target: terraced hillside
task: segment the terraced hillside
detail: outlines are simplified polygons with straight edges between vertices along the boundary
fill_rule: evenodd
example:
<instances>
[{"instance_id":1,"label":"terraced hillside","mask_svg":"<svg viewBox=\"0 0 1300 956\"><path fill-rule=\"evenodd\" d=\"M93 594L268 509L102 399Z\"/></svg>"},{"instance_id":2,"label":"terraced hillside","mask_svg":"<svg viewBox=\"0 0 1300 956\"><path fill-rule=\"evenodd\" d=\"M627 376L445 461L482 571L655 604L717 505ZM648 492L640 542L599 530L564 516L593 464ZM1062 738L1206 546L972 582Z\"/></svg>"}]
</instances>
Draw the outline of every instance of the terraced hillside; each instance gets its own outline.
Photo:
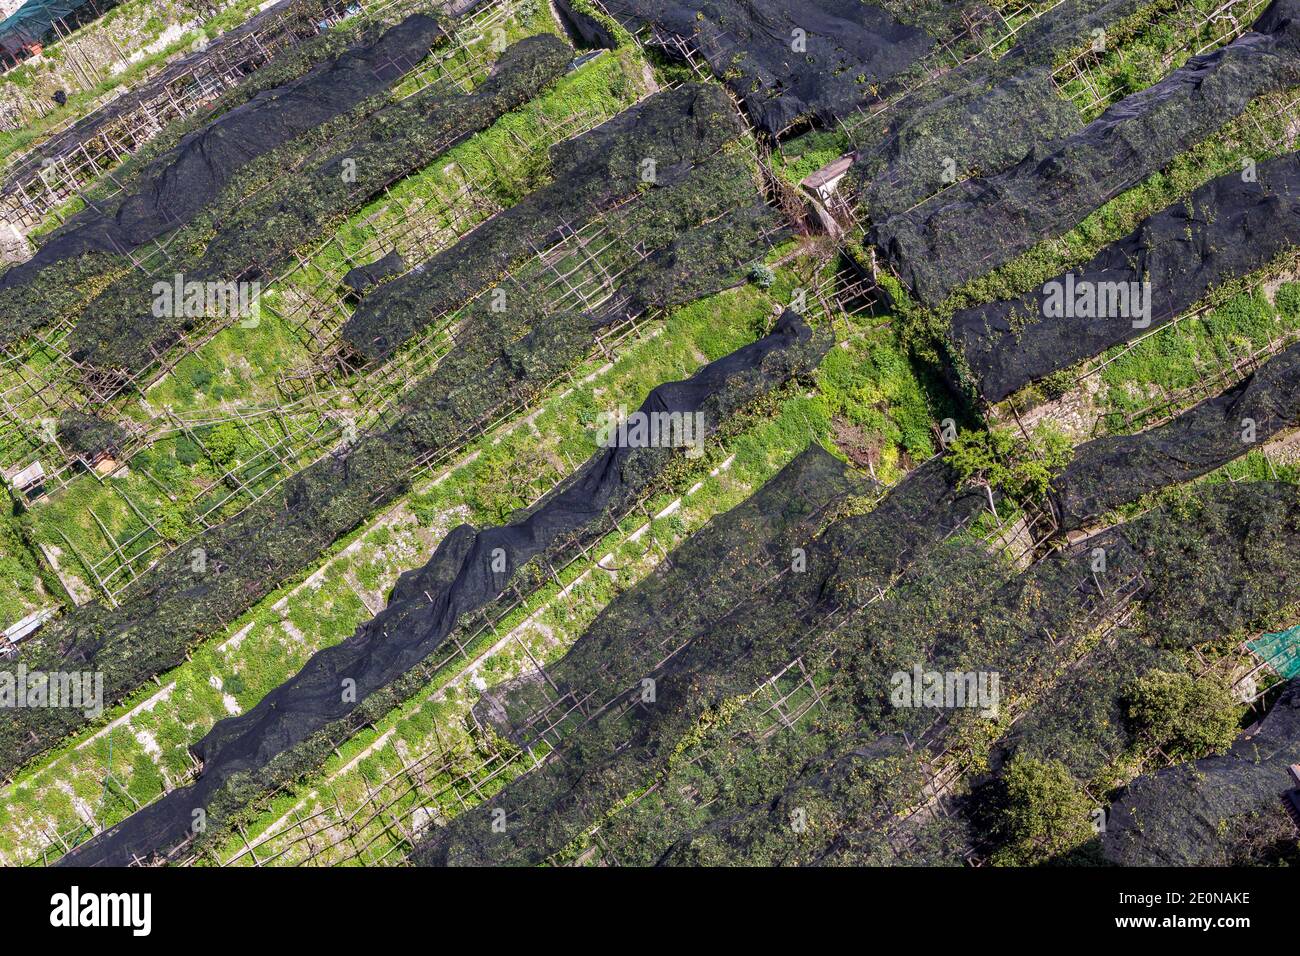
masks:
<instances>
[{"instance_id":1,"label":"terraced hillside","mask_svg":"<svg viewBox=\"0 0 1300 956\"><path fill-rule=\"evenodd\" d=\"M0 212L16 239L0 278L0 460L10 507L0 517L0 864L88 866L809 865L1267 865L1300 863L1291 805L1300 628L1300 154L1300 1L1048 0L1027 3L647 0L408 0L332 8L295 0L257 12L230 5L204 47L166 65L118 70L111 104L89 89L9 141Z\"/></svg>"}]
</instances>

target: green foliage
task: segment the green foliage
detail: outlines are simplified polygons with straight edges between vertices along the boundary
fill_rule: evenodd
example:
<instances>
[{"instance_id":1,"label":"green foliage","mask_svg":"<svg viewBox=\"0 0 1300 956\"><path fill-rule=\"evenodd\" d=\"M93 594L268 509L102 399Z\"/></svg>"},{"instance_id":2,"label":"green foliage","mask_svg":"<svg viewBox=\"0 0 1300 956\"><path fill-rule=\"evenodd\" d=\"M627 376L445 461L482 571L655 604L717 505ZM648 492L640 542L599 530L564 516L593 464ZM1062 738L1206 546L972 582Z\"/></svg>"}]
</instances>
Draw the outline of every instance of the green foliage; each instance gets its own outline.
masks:
<instances>
[{"instance_id":1,"label":"green foliage","mask_svg":"<svg viewBox=\"0 0 1300 956\"><path fill-rule=\"evenodd\" d=\"M884 331L869 336L855 347L833 349L818 371L819 392L832 414L848 421L890 445L897 445L914 463L933 456L932 417L925 389L911 361L892 332Z\"/></svg>"},{"instance_id":2,"label":"green foliage","mask_svg":"<svg viewBox=\"0 0 1300 956\"><path fill-rule=\"evenodd\" d=\"M141 754L136 756L131 765L131 776L126 790L136 802L142 805L154 799L163 792L164 782L162 775L151 759L147 755Z\"/></svg>"},{"instance_id":3,"label":"green foliage","mask_svg":"<svg viewBox=\"0 0 1300 956\"><path fill-rule=\"evenodd\" d=\"M0 614L0 621L10 624L46 602L45 591L38 562L20 533L17 523L7 515L0 515L0 606L4 607Z\"/></svg>"},{"instance_id":4,"label":"green foliage","mask_svg":"<svg viewBox=\"0 0 1300 956\"><path fill-rule=\"evenodd\" d=\"M187 515L186 509L177 503L168 501L159 510L155 523L160 533L168 542L177 543L189 537L195 530Z\"/></svg>"},{"instance_id":5,"label":"green foliage","mask_svg":"<svg viewBox=\"0 0 1300 956\"><path fill-rule=\"evenodd\" d=\"M1127 715L1135 731L1146 744L1158 746L1175 761L1196 759L1227 750L1238 733L1240 708L1222 682L1211 677L1195 678L1188 674L1156 670L1132 682L1125 693Z\"/></svg>"},{"instance_id":6,"label":"green foliage","mask_svg":"<svg viewBox=\"0 0 1300 956\"><path fill-rule=\"evenodd\" d=\"M1274 304L1279 314L1290 323L1300 323L1300 282L1285 282L1280 285L1275 293Z\"/></svg>"},{"instance_id":7,"label":"green foliage","mask_svg":"<svg viewBox=\"0 0 1300 956\"><path fill-rule=\"evenodd\" d=\"M203 437L203 441L214 463L219 467L226 468L236 461L239 447L243 442L238 428L233 422L226 422L210 428Z\"/></svg>"},{"instance_id":8,"label":"green foliage","mask_svg":"<svg viewBox=\"0 0 1300 956\"><path fill-rule=\"evenodd\" d=\"M1106 425L1113 432L1125 432L1141 426L1141 418L1129 420L1157 402L1158 395L1192 389L1217 370L1228 367L1241 356L1259 351L1284 334L1300 328L1300 308L1295 308L1293 283L1280 287L1277 297L1279 308L1275 309L1261 291L1220 292L1221 304L1202 315L1161 330L1130 347L1121 346L1113 350L1117 357L1103 368L1100 377L1105 387ZM1201 396L1198 390L1190 400L1198 400Z\"/></svg>"},{"instance_id":9,"label":"green foliage","mask_svg":"<svg viewBox=\"0 0 1300 956\"><path fill-rule=\"evenodd\" d=\"M183 465L192 466L204 459L203 449L187 435L182 435L176 440L174 452L176 460Z\"/></svg>"},{"instance_id":10,"label":"green foliage","mask_svg":"<svg viewBox=\"0 0 1300 956\"><path fill-rule=\"evenodd\" d=\"M608 37L617 48L636 47L637 41L622 24L612 17L605 13L603 7L599 7L587 0L568 0L567 7L579 15L594 22Z\"/></svg>"},{"instance_id":11,"label":"green foliage","mask_svg":"<svg viewBox=\"0 0 1300 956\"><path fill-rule=\"evenodd\" d=\"M1199 513L1200 500L1194 485L1184 484L1175 484L1162 489L1154 497L1159 506L1167 511L1178 519L1185 521L1194 519Z\"/></svg>"},{"instance_id":12,"label":"green foliage","mask_svg":"<svg viewBox=\"0 0 1300 956\"><path fill-rule=\"evenodd\" d=\"M1076 378L1071 369L1061 369L1044 377L1038 384L1043 393L1051 400L1059 399L1069 392L1075 384Z\"/></svg>"},{"instance_id":13,"label":"green foliage","mask_svg":"<svg viewBox=\"0 0 1300 956\"><path fill-rule=\"evenodd\" d=\"M203 392L207 390L213 381L213 374L210 369L200 366L195 366L190 371L188 375L188 381L193 390L197 392Z\"/></svg>"},{"instance_id":14,"label":"green foliage","mask_svg":"<svg viewBox=\"0 0 1300 956\"><path fill-rule=\"evenodd\" d=\"M847 137L838 130L815 130L782 144L778 157L777 170L781 176L794 185L798 185L806 177L836 159L853 147Z\"/></svg>"},{"instance_id":15,"label":"green foliage","mask_svg":"<svg viewBox=\"0 0 1300 956\"><path fill-rule=\"evenodd\" d=\"M1091 822L1092 802L1072 777L1065 765L1057 761L1017 757L1004 772L1001 781L1003 801L1000 811L1000 837L1005 841L993 859L1000 865L1035 865L1047 862L1078 847L1093 837L1094 832Z\"/></svg>"},{"instance_id":16,"label":"green foliage","mask_svg":"<svg viewBox=\"0 0 1300 956\"><path fill-rule=\"evenodd\" d=\"M1045 496L1055 474L1067 464L1072 454L1072 448L1068 438L1054 428L1042 427L1029 442L1009 428L1001 427L989 431L963 430L950 446L947 459L964 486L994 489L1017 501L1038 501Z\"/></svg>"},{"instance_id":17,"label":"green foliage","mask_svg":"<svg viewBox=\"0 0 1300 956\"><path fill-rule=\"evenodd\" d=\"M776 274L772 269L763 263L756 263L751 268L749 274L748 279L760 288L765 290L770 289L776 280Z\"/></svg>"}]
</instances>

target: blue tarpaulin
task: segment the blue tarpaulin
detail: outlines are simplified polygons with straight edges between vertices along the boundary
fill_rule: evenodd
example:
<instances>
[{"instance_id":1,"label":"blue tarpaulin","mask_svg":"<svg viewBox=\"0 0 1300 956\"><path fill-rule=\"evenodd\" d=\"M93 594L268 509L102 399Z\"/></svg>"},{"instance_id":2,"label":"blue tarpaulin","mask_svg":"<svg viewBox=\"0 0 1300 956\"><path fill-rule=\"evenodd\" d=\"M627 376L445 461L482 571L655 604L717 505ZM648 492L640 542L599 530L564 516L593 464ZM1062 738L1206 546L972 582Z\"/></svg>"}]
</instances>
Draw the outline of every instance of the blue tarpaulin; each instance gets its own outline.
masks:
<instances>
[{"instance_id":1,"label":"blue tarpaulin","mask_svg":"<svg viewBox=\"0 0 1300 956\"><path fill-rule=\"evenodd\" d=\"M1300 675L1300 624L1282 632L1267 634L1248 642L1248 647L1263 659L1269 662L1270 666L1282 677L1289 679Z\"/></svg>"}]
</instances>

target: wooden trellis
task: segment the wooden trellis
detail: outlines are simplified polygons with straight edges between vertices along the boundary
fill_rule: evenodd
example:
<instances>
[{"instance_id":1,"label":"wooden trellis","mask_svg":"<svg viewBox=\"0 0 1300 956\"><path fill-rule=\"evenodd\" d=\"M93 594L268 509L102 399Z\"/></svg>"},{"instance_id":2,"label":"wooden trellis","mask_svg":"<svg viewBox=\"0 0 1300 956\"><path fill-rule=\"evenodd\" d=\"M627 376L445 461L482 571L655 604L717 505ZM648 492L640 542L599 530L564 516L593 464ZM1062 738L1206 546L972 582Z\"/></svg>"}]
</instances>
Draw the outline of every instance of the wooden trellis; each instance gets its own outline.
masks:
<instances>
[{"instance_id":1,"label":"wooden trellis","mask_svg":"<svg viewBox=\"0 0 1300 956\"><path fill-rule=\"evenodd\" d=\"M1190 2L1181 9L1162 16L1159 22L1161 29L1174 28L1179 35L1195 37L1206 36L1205 42L1195 50L1190 48L1195 39L1189 39L1166 58L1166 65L1185 51L1189 56L1196 56L1229 43L1247 32L1257 16L1267 5L1268 0L1228 0L1207 14L1200 15ZM1082 109L1085 115L1091 115L1110 105L1114 97L1123 91L1117 89L1108 94L1101 92L1097 85L1098 74L1106 71L1106 50L1096 51L1089 45L1054 69L1053 78L1059 94L1066 98L1065 86L1072 81L1078 81L1089 93L1089 99Z\"/></svg>"},{"instance_id":2,"label":"wooden trellis","mask_svg":"<svg viewBox=\"0 0 1300 956\"><path fill-rule=\"evenodd\" d=\"M245 839L245 848L226 861L227 865L253 859L261 866L284 859L298 844L308 844L308 858L297 862L310 863L346 843L351 851L333 863L364 860L372 844L386 835L394 842L380 857L367 860L372 864L385 861L392 853L411 848L413 835L408 827L395 825L394 808L414 794L433 803L446 794L455 795L463 810L485 798L482 787L528 754L534 767L541 764L534 747L506 757L494 750L480 765L459 769L455 758L447 758L441 742L431 750L412 761L403 759L403 767L373 788L368 785L366 798L351 812L325 806L305 818L293 810L293 822L283 821L251 844ZM456 648L439 661L422 663L417 669L426 682L458 662L468 665L475 660L470 649L491 637L496 647L503 641L513 641L533 657L513 629L502 635L501 626L521 608L530 595L511 585L507 606L491 615L481 611L463 626L463 636L453 634L450 642ZM579 563L596 566L591 546L605 536L622 534L612 512L604 514L602 527L571 535L547 551L565 556L559 568L547 563L550 576L557 583ZM457 769L455 777L440 789L431 788L429 779ZM272 846L275 841L283 841L276 851L258 858L256 851ZM647 498L663 489L655 487L647 490L637 505L643 510ZM558 599L571 600L575 592L562 586ZM367 828L378 828L368 839L362 839Z\"/></svg>"},{"instance_id":3,"label":"wooden trellis","mask_svg":"<svg viewBox=\"0 0 1300 956\"><path fill-rule=\"evenodd\" d=\"M141 401L149 387L174 369L177 363L231 325L229 321L208 324L183 336L177 346L156 354L152 365L132 375L108 373L71 360L61 345L71 329L71 321L65 320L55 326L38 331L24 347L26 355L41 349L56 360L42 363L38 373L25 368L24 358L11 349L5 351L18 383L4 390L2 411L5 419L0 428L18 436L0 440L0 460L11 467L39 453L49 456L56 489L76 475L75 463L61 449L41 440L28 423L43 416L55 418L65 410L122 409ZM429 220L416 214L415 203L401 203L407 214L396 221L397 234L389 238L397 246L407 234L418 235ZM315 342L332 333L347 315L334 288L327 294L337 318L308 339ZM405 363L384 370L388 387L418 372L412 352ZM592 125L592 118L582 113L566 124L548 127L539 137ZM441 230L440 241L448 244L466 223L449 216L450 229ZM80 382L83 394L81 398L64 387L71 371ZM308 260L300 258L284 277L305 266ZM300 393L286 395L287 400L303 397ZM332 237L321 248L334 243L337 248L337 239ZM456 208L456 200L449 200L446 208ZM331 276L334 286L342 276ZM318 287L322 290L328 280L323 280ZM435 78L425 77L426 86ZM323 302L314 306L324 311ZM344 260L355 264L353 257Z\"/></svg>"},{"instance_id":4,"label":"wooden trellis","mask_svg":"<svg viewBox=\"0 0 1300 956\"><path fill-rule=\"evenodd\" d=\"M0 189L0 220L21 227L36 225L157 134L168 122L195 112L211 103L216 96L238 84L275 54L318 35L317 21L337 23L354 0L333 0L312 13L292 0L281 8L262 16L262 22L217 39L205 49L165 68L135 92L110 100L96 112L71 123L15 165ZM391 4L383 1L370 4L375 15ZM126 98L134 101L124 109L119 100Z\"/></svg>"}]
</instances>

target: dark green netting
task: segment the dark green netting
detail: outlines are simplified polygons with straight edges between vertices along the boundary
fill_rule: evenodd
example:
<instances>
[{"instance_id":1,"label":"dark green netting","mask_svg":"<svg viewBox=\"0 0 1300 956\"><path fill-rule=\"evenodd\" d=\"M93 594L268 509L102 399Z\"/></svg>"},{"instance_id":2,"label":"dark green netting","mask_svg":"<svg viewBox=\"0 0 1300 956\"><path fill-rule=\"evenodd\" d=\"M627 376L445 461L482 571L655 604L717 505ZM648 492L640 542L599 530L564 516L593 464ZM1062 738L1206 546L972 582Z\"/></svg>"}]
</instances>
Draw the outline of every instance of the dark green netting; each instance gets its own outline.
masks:
<instances>
[{"instance_id":1,"label":"dark green netting","mask_svg":"<svg viewBox=\"0 0 1300 956\"><path fill-rule=\"evenodd\" d=\"M925 305L936 306L962 284L1006 264L1041 241L1066 233L1093 211L1141 181L1245 111L1253 99L1300 85L1300 24L1297 0L1275 0L1246 33L1219 49L1192 58L1158 82L1114 104L1087 127L1062 140L1040 147L1015 166L993 175L972 177L952 185L941 197L874 224L869 236L901 279Z\"/></svg>"},{"instance_id":2,"label":"dark green netting","mask_svg":"<svg viewBox=\"0 0 1300 956\"><path fill-rule=\"evenodd\" d=\"M382 359L437 317L446 315L492 284L514 264L537 254L618 204L642 193L651 195L674 186L695 167L718 154L741 133L729 100L721 89L698 83L657 93L591 131L553 146L550 151L552 181L475 228L455 246L441 251L409 273L370 292L344 325L340 336L367 359Z\"/></svg>"},{"instance_id":3,"label":"dark green netting","mask_svg":"<svg viewBox=\"0 0 1300 956\"><path fill-rule=\"evenodd\" d=\"M1245 178L1239 170L1209 181L1187 196L1143 220L1131 233L1103 247L1090 261L1075 266L1017 298L977 305L957 311L952 318L952 337L982 397L996 403L1031 382L1104 352L1107 348L1142 336L1182 315L1214 288L1264 268L1300 245L1300 217L1295 214L1300 197L1300 154L1289 153L1259 164L1256 176ZM1050 308L1053 295L1073 300L1091 294L1099 301L1096 309ZM1141 290L1145 281L1147 289L1125 310L1115 291Z\"/></svg>"},{"instance_id":4,"label":"dark green netting","mask_svg":"<svg viewBox=\"0 0 1300 956\"><path fill-rule=\"evenodd\" d=\"M1217 396L1201 402L1162 425L1130 435L1105 436L1079 446L1072 460L1052 482L1051 499L1062 528L1079 528L1148 493L1200 477L1252 451L1300 421L1300 345L1294 345L1269 360L1245 380Z\"/></svg>"},{"instance_id":5,"label":"dark green netting","mask_svg":"<svg viewBox=\"0 0 1300 956\"><path fill-rule=\"evenodd\" d=\"M181 842L188 834L194 807L203 806L220 821L226 814L218 808L250 799L280 773L300 774L367 722L400 702L411 678L428 680L419 665L437 652L449 654L445 662L460 666L460 656L449 649L458 626L507 595L507 588L526 594L547 581L551 559L593 545L648 492L680 454L680 449L621 444L603 449L553 492L508 525L477 529L463 524L446 536L426 566L402 575L384 612L362 624L352 638L314 654L300 672L272 691L247 713L221 721L192 749L204 767L195 785L177 790L78 849L68 862L78 865L120 865ZM706 433L713 434L731 414L790 378L807 374L820 362L831 342L828 334L815 335L798 315L787 311L771 334L707 365L690 378L657 386L642 406L643 413L699 413ZM355 698L339 692L348 680L357 691Z\"/></svg>"},{"instance_id":6,"label":"dark green netting","mask_svg":"<svg viewBox=\"0 0 1300 956\"><path fill-rule=\"evenodd\" d=\"M173 150L154 161L132 189L110 201L87 206L56 230L32 258L0 275L0 287L11 288L35 281L44 268L89 254L123 256L190 223L229 190L252 187L247 171L256 160L307 142L324 127L338 135L337 126L357 124L387 102L388 89L421 61L445 31L436 19L416 13L373 40L359 41L337 58L320 64L309 72L226 113L183 139ZM282 177L282 165L274 173Z\"/></svg>"},{"instance_id":7,"label":"dark green netting","mask_svg":"<svg viewBox=\"0 0 1300 956\"><path fill-rule=\"evenodd\" d=\"M1287 768L1300 760L1300 681L1293 681L1263 721L1243 734L1225 755L1188 762L1135 779L1113 805L1102 844L1107 858L1121 865L1207 866L1253 862L1271 853L1284 853L1287 840L1294 846L1296 829L1283 808L1284 794L1294 786Z\"/></svg>"},{"instance_id":8,"label":"dark green netting","mask_svg":"<svg viewBox=\"0 0 1300 956\"><path fill-rule=\"evenodd\" d=\"M941 821L922 814L905 819L905 811L923 804L933 762L952 751L976 756L992 741L985 718L974 709L900 707L890 694L891 676L921 663L928 671L1000 673L1003 717L1059 699L1055 683L1098 630L1119 619L1129 600L1159 613L1149 624L1168 646L1247 627L1296 595L1298 509L1295 488L1274 483L1211 486L1191 510L1162 509L1075 546L1059 549L1023 572L992 554L965 535L916 556L893 591L854 609L865 581L874 591L869 525L905 523L878 508L866 515L831 520L809 551L808 575L793 574L734 598L737 608L706 623L665 662L647 670L629 649L672 635L658 622L643 635L617 618L616 601L570 653L605 635L597 653L546 669L570 687L603 691L623 662L625 692L608 705L599 694L590 697L592 719L575 718L542 735L559 747L559 753L427 839L414 853L417 863L538 863L563 852L596 825L608 860L621 863L828 863L959 862L971 847L961 820ZM659 579L645 598L682 602L687 593ZM728 571L680 565L678 573L700 583ZM653 677L657 694L648 703L626 673ZM1097 575L1094 560L1098 546L1106 550L1107 568ZM1095 713L1104 714L1110 701L1097 699ZM1270 594L1250 582L1267 578Z\"/></svg>"},{"instance_id":9,"label":"dark green netting","mask_svg":"<svg viewBox=\"0 0 1300 956\"><path fill-rule=\"evenodd\" d=\"M445 93L436 88L381 108L351 135L337 130L326 155L314 160L295 176L272 179L271 162L263 165L269 179L255 195L245 198L248 176L243 174L189 226L171 233L173 257L152 276L133 272L119 279L84 309L69 340L73 353L97 367L137 370L147 365L151 356L170 347L194 325L195 319L175 315L156 317L151 312L153 280L181 271L201 281L268 280L292 260L293 251L307 247L314 237L331 234L345 218L392 183L432 162L435 158L524 103L564 73L573 51L561 40L546 35L524 39L502 52L493 75L469 94ZM338 174L348 160L355 164L351 178Z\"/></svg>"},{"instance_id":10,"label":"dark green netting","mask_svg":"<svg viewBox=\"0 0 1300 956\"><path fill-rule=\"evenodd\" d=\"M76 454L91 458L103 455L116 455L121 452L127 437L124 429L118 424L95 415L71 409L59 416L57 427L57 434L60 441L66 448Z\"/></svg>"},{"instance_id":11,"label":"dark green netting","mask_svg":"<svg viewBox=\"0 0 1300 956\"><path fill-rule=\"evenodd\" d=\"M547 291L553 277L544 269L532 269L512 278L511 308L497 313L485 296L463 310L454 346L432 373L413 386L383 425L298 473L244 511L167 555L133 585L127 600L114 610L92 604L76 609L24 645L23 658L31 669L59 669L74 662L92 663L105 674L106 699L118 700L145 680L183 660L186 649L230 623L284 579L298 573L325 548L405 489L406 478L418 464L464 444L501 414L530 404L594 347L600 317L555 311ZM697 194L707 189L717 201L716 168L733 168L738 158L721 155L667 187L619 210L626 234L644 237L643 249L661 244L668 254L651 256L621 278L614 300L670 306L735 285L763 248L752 242L751 221L743 216L700 221L712 207ZM11 770L85 722L81 712L67 709L26 709L0 727L0 771ZM708 245L710 255L696 259L672 254L672 250ZM193 571L190 555L195 546L206 552L205 571ZM742 211L758 197L751 178L737 179L749 194ZM554 264L562 270L572 267L564 256Z\"/></svg>"}]
</instances>

